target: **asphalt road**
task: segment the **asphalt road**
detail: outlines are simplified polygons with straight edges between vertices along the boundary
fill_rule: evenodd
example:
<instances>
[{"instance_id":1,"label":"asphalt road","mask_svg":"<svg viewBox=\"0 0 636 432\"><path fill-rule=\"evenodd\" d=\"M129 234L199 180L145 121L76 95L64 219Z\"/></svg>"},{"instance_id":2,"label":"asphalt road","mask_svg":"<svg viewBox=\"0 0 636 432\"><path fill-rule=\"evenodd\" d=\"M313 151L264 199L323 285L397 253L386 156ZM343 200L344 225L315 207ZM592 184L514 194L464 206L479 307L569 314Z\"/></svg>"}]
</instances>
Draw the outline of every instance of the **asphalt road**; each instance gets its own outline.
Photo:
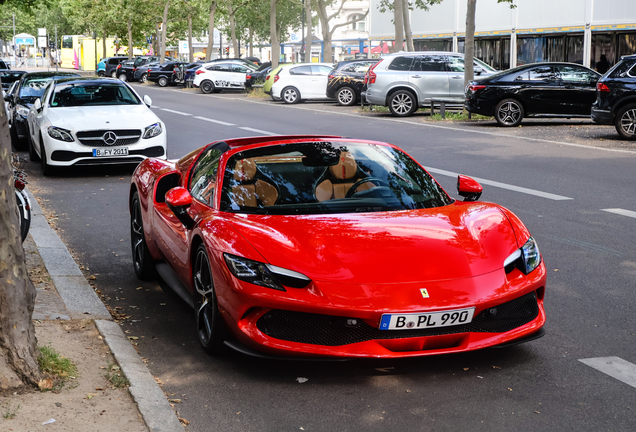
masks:
<instances>
[{"instance_id":1,"label":"asphalt road","mask_svg":"<svg viewBox=\"0 0 636 432\"><path fill-rule=\"evenodd\" d=\"M550 122L524 122L523 132L488 125L427 124L417 118L404 121L381 115L363 116L330 105L309 103L294 106L231 95L203 95L193 91L136 86L140 94L149 94L168 130L170 158L175 158L216 139L267 134L323 133L387 141L400 146L431 170L450 194L456 197L455 178L447 173L461 173L479 178L485 187L481 200L501 203L522 218L537 240L549 272L545 303L548 320L544 338L520 346L455 355L391 361L311 362L262 360L231 352L219 357L208 356L199 348L194 329L193 313L176 296L156 282L140 283L132 271L127 203L131 169L106 167L74 170L44 180L37 164L27 164L30 186L71 251L112 307L131 316L123 326L130 336L139 337L138 350L169 396L183 401L175 406L180 416L190 421L188 431L439 431L636 430L636 388L578 361L584 359L615 356L636 365L636 257L636 218L603 210L620 209L636 212L636 145L617 141L613 128L602 129L603 143L585 138L569 139L568 129L592 126L579 120Z\"/></svg>"}]
</instances>

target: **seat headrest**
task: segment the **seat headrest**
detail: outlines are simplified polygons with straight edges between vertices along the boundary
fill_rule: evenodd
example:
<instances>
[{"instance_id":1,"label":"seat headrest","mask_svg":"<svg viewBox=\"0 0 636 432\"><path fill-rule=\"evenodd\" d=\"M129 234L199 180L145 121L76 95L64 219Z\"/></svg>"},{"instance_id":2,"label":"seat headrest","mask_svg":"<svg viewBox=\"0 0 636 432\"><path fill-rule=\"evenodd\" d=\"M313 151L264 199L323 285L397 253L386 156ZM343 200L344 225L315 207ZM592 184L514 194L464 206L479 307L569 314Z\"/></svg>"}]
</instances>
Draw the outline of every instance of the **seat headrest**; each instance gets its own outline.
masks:
<instances>
[{"instance_id":1,"label":"seat headrest","mask_svg":"<svg viewBox=\"0 0 636 432\"><path fill-rule=\"evenodd\" d=\"M256 165L253 160L249 159L243 159L236 162L233 179L242 182L249 181L253 180L257 170Z\"/></svg>"},{"instance_id":2,"label":"seat headrest","mask_svg":"<svg viewBox=\"0 0 636 432\"><path fill-rule=\"evenodd\" d=\"M352 178L356 175L357 169L357 164L353 156L350 152L346 151L341 151L340 158L338 164L329 167L330 172L332 176L336 179L343 180L347 180Z\"/></svg>"}]
</instances>

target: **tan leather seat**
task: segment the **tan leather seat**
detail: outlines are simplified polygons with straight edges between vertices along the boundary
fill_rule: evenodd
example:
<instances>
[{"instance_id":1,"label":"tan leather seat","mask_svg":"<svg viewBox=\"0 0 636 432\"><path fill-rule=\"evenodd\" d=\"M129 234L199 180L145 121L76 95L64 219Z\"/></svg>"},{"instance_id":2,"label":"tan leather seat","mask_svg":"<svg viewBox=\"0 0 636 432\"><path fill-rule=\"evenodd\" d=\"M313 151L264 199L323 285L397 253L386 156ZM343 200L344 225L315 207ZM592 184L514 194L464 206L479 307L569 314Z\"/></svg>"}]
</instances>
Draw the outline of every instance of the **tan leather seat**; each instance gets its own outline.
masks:
<instances>
[{"instance_id":1,"label":"tan leather seat","mask_svg":"<svg viewBox=\"0 0 636 432\"><path fill-rule=\"evenodd\" d=\"M340 157L338 164L328 167L328 178L318 184L315 191L316 198L320 202L333 199L340 199L345 198L346 194L349 190L360 178L356 178L358 167L353 155L347 151L342 151ZM357 188L356 192L370 189L376 186L369 182L361 185Z\"/></svg>"},{"instance_id":2,"label":"tan leather seat","mask_svg":"<svg viewBox=\"0 0 636 432\"><path fill-rule=\"evenodd\" d=\"M250 207L269 206L274 205L278 197L278 192L275 186L263 180L254 180L257 170L256 164L250 159L243 159L236 162L233 179L239 183L232 187L232 200L238 205L244 207Z\"/></svg>"}]
</instances>

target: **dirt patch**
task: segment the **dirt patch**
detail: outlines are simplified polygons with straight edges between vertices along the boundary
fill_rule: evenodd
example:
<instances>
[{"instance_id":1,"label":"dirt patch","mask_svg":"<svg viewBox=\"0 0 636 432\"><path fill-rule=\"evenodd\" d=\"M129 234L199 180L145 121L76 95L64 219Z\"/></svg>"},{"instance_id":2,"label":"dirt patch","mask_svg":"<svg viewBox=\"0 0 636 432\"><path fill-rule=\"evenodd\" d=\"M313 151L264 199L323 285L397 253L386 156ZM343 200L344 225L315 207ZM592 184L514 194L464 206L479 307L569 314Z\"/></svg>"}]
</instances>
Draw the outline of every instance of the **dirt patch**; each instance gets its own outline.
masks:
<instances>
[{"instance_id":1,"label":"dirt patch","mask_svg":"<svg viewBox=\"0 0 636 432\"><path fill-rule=\"evenodd\" d=\"M49 321L35 322L38 346L49 345L62 355L69 358L77 367L77 376L68 379L63 387L58 391L30 391L0 397L0 431L63 431L76 432L95 431L148 432L147 428L126 388L115 388L105 377L110 364L116 364L93 322L89 320L75 321ZM52 419L56 421L45 425L44 424Z\"/></svg>"}]
</instances>

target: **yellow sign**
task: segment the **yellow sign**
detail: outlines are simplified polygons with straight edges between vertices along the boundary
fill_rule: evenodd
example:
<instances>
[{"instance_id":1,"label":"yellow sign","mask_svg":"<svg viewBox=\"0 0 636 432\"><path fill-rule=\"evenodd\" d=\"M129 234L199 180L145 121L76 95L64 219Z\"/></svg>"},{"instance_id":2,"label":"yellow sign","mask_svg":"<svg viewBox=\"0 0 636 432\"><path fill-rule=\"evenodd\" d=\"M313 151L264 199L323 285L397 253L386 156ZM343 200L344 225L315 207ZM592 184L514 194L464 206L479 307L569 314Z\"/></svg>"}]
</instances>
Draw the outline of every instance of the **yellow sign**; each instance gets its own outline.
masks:
<instances>
[{"instance_id":1,"label":"yellow sign","mask_svg":"<svg viewBox=\"0 0 636 432\"><path fill-rule=\"evenodd\" d=\"M426 288L422 288L421 290L420 288L420 291L422 295L423 298L429 298L429 294Z\"/></svg>"}]
</instances>

